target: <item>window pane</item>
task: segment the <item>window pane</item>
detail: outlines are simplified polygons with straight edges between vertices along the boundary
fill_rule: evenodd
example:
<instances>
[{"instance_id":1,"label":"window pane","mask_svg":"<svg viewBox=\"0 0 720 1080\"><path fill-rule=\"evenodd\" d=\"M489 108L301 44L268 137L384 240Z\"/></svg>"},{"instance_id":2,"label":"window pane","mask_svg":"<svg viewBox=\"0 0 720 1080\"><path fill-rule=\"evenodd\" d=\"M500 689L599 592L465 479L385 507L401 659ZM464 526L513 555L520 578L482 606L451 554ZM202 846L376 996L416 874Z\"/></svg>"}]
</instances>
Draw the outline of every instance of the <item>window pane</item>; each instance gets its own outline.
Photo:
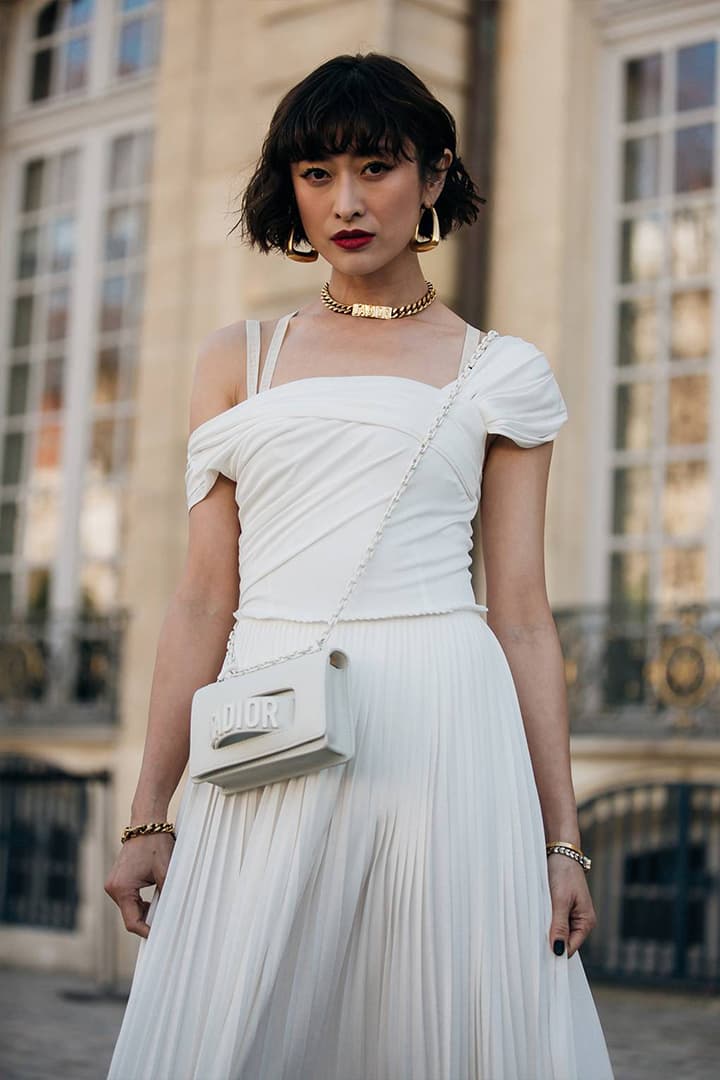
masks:
<instances>
[{"instance_id":1,"label":"window pane","mask_svg":"<svg viewBox=\"0 0 720 1080\"><path fill-rule=\"evenodd\" d=\"M32 465L32 473L27 482L36 487L42 487L48 484L48 479L52 478L54 482L59 483L60 467L62 448L62 425L53 419L49 418L42 421L37 433L34 457Z\"/></svg>"},{"instance_id":2,"label":"window pane","mask_svg":"<svg viewBox=\"0 0 720 1080\"><path fill-rule=\"evenodd\" d=\"M5 555L9 555L14 553L16 523L17 519L17 502L5 502L0 505L0 554Z\"/></svg>"},{"instance_id":3,"label":"window pane","mask_svg":"<svg viewBox=\"0 0 720 1080\"><path fill-rule=\"evenodd\" d=\"M710 290L693 290L673 293L671 307L671 358L675 360L702 358L709 356L711 350L712 318L712 298Z\"/></svg>"},{"instance_id":4,"label":"window pane","mask_svg":"<svg viewBox=\"0 0 720 1080\"><path fill-rule=\"evenodd\" d=\"M638 364L654 364L657 353L657 311L654 296L640 299L621 301L619 312L618 364L622 366Z\"/></svg>"},{"instance_id":5,"label":"window pane","mask_svg":"<svg viewBox=\"0 0 720 1080\"><path fill-rule=\"evenodd\" d=\"M662 219L660 213L652 213L629 219L622 222L620 258L621 256L620 279L622 283L655 279L661 274L663 266L663 248Z\"/></svg>"},{"instance_id":6,"label":"window pane","mask_svg":"<svg viewBox=\"0 0 720 1080\"><path fill-rule=\"evenodd\" d=\"M678 111L702 107L712 106L715 102L716 68L716 41L707 41L678 49L676 77L677 88L676 99L676 107Z\"/></svg>"},{"instance_id":7,"label":"window pane","mask_svg":"<svg viewBox=\"0 0 720 1080\"><path fill-rule=\"evenodd\" d=\"M28 493L26 503L26 514L24 534L24 556L28 561L50 563L56 554L59 532L59 507L56 493L48 489L34 489Z\"/></svg>"},{"instance_id":8,"label":"window pane","mask_svg":"<svg viewBox=\"0 0 720 1080\"><path fill-rule=\"evenodd\" d=\"M132 327L136 327L140 320L144 295L144 274L141 272L135 272L128 275L128 284L127 301L124 322L126 326Z\"/></svg>"},{"instance_id":9,"label":"window pane","mask_svg":"<svg viewBox=\"0 0 720 1080\"><path fill-rule=\"evenodd\" d=\"M18 262L15 276L22 279L32 277L36 274L38 269L39 255L40 231L38 227L32 226L21 230L19 234L19 243Z\"/></svg>"},{"instance_id":10,"label":"window pane","mask_svg":"<svg viewBox=\"0 0 720 1080\"><path fill-rule=\"evenodd\" d=\"M32 211L40 208L43 202L43 180L45 169L45 163L43 159L37 159L27 163L24 171L22 207L23 211Z\"/></svg>"},{"instance_id":11,"label":"window pane","mask_svg":"<svg viewBox=\"0 0 720 1080\"><path fill-rule=\"evenodd\" d=\"M626 468L622 467L614 469L613 510L613 531L615 535L636 534L644 534L650 531L652 500L652 470L646 466L632 466Z\"/></svg>"},{"instance_id":12,"label":"window pane","mask_svg":"<svg viewBox=\"0 0 720 1080\"><path fill-rule=\"evenodd\" d=\"M43 49L35 53L33 60L31 82L30 101L44 100L50 95L52 78L52 71L54 60L53 49Z\"/></svg>"},{"instance_id":13,"label":"window pane","mask_svg":"<svg viewBox=\"0 0 720 1080\"><path fill-rule=\"evenodd\" d=\"M701 602L706 599L706 559L704 549L697 547L691 548L664 548L662 555L661 603L676 604Z\"/></svg>"},{"instance_id":14,"label":"window pane","mask_svg":"<svg viewBox=\"0 0 720 1080\"><path fill-rule=\"evenodd\" d=\"M129 469L133 456L133 442L135 426L134 418L126 418L118 421L118 434L116 452L115 471L119 474L126 473Z\"/></svg>"},{"instance_id":15,"label":"window pane","mask_svg":"<svg viewBox=\"0 0 720 1080\"><path fill-rule=\"evenodd\" d=\"M67 335L68 329L69 307L69 289L66 285L49 291L48 297L47 332L47 340L52 341L64 339Z\"/></svg>"},{"instance_id":16,"label":"window pane","mask_svg":"<svg viewBox=\"0 0 720 1080\"><path fill-rule=\"evenodd\" d=\"M121 9L124 12L128 12L139 9L144 8L149 6L150 0L122 0Z\"/></svg>"},{"instance_id":17,"label":"window pane","mask_svg":"<svg viewBox=\"0 0 720 1080\"><path fill-rule=\"evenodd\" d=\"M72 0L69 10L69 25L74 27L88 22L92 16L93 12L94 4L93 0Z\"/></svg>"},{"instance_id":18,"label":"window pane","mask_svg":"<svg viewBox=\"0 0 720 1080\"><path fill-rule=\"evenodd\" d=\"M113 440L115 425L113 419L101 419L94 422L92 430L92 442L90 454L90 473L94 478L111 475L113 471Z\"/></svg>"},{"instance_id":19,"label":"window pane","mask_svg":"<svg viewBox=\"0 0 720 1080\"><path fill-rule=\"evenodd\" d=\"M97 562L86 564L81 571L81 584L84 600L84 607L86 611L102 614L109 613L116 607L118 600L118 572L112 564Z\"/></svg>"},{"instance_id":20,"label":"window pane","mask_svg":"<svg viewBox=\"0 0 720 1080\"><path fill-rule=\"evenodd\" d=\"M53 34L58 29L59 21L59 3L56 0L43 6L36 17L35 26L35 37L39 38Z\"/></svg>"},{"instance_id":21,"label":"window pane","mask_svg":"<svg viewBox=\"0 0 720 1080\"><path fill-rule=\"evenodd\" d=\"M28 363L12 364L9 370L8 392L7 397L6 412L8 416L22 415L28 410L29 388L31 369Z\"/></svg>"},{"instance_id":22,"label":"window pane","mask_svg":"<svg viewBox=\"0 0 720 1080\"><path fill-rule=\"evenodd\" d=\"M706 528L709 520L710 498L710 488L707 461L672 462L666 467L663 497L663 528L666 535L675 536L702 533Z\"/></svg>"},{"instance_id":23,"label":"window pane","mask_svg":"<svg viewBox=\"0 0 720 1080\"><path fill-rule=\"evenodd\" d=\"M634 607L644 607L649 601L649 560L647 552L613 552L611 556L611 603L613 608L630 609Z\"/></svg>"},{"instance_id":24,"label":"window pane","mask_svg":"<svg viewBox=\"0 0 720 1080\"><path fill-rule=\"evenodd\" d=\"M659 193L659 169L660 147L659 135L653 134L626 140L624 150L623 189L625 202L655 196Z\"/></svg>"},{"instance_id":25,"label":"window pane","mask_svg":"<svg viewBox=\"0 0 720 1080\"><path fill-rule=\"evenodd\" d=\"M128 206L126 207L117 207L108 211L106 223L105 252L105 258L110 260L140 253L144 248L145 239L144 232L144 208L139 206Z\"/></svg>"},{"instance_id":26,"label":"window pane","mask_svg":"<svg viewBox=\"0 0 720 1080\"><path fill-rule=\"evenodd\" d=\"M78 153L75 149L63 153L58 157L56 176L56 204L75 203L76 198L78 159Z\"/></svg>"},{"instance_id":27,"label":"window pane","mask_svg":"<svg viewBox=\"0 0 720 1080\"><path fill-rule=\"evenodd\" d=\"M35 567L28 574L28 594L27 615L43 616L48 613L51 584L51 573L49 568L43 567Z\"/></svg>"},{"instance_id":28,"label":"window pane","mask_svg":"<svg viewBox=\"0 0 720 1080\"><path fill-rule=\"evenodd\" d=\"M108 186L111 192L127 188L132 185L132 164L133 136L128 135L115 138L111 145L110 174Z\"/></svg>"},{"instance_id":29,"label":"window pane","mask_svg":"<svg viewBox=\"0 0 720 1080\"><path fill-rule=\"evenodd\" d=\"M65 62L64 83L64 90L70 91L82 88L86 85L89 54L89 45L88 38L84 36L69 40L63 45Z\"/></svg>"},{"instance_id":30,"label":"window pane","mask_svg":"<svg viewBox=\"0 0 720 1080\"><path fill-rule=\"evenodd\" d=\"M713 244L714 209L710 206L685 207L672 214L671 237L671 271L676 280L699 274L710 274Z\"/></svg>"},{"instance_id":31,"label":"window pane","mask_svg":"<svg viewBox=\"0 0 720 1080\"><path fill-rule=\"evenodd\" d=\"M97 360L97 367L95 383L94 404L104 404L112 402L119 398L120 349L116 346L108 346L100 351Z\"/></svg>"},{"instance_id":32,"label":"window pane","mask_svg":"<svg viewBox=\"0 0 720 1080\"><path fill-rule=\"evenodd\" d=\"M0 619L5 620L10 619L12 612L12 596L13 592L12 585L12 576L8 573L0 573Z\"/></svg>"},{"instance_id":33,"label":"window pane","mask_svg":"<svg viewBox=\"0 0 720 1080\"><path fill-rule=\"evenodd\" d=\"M122 316L125 291L125 279L121 277L107 278L103 284L101 319L101 330L108 330L119 329L122 324Z\"/></svg>"},{"instance_id":34,"label":"window pane","mask_svg":"<svg viewBox=\"0 0 720 1080\"><path fill-rule=\"evenodd\" d=\"M652 444L652 429L653 384L649 382L634 382L625 384L619 384L616 389L616 424L615 445L616 449L648 449Z\"/></svg>"},{"instance_id":35,"label":"window pane","mask_svg":"<svg viewBox=\"0 0 720 1080\"><path fill-rule=\"evenodd\" d=\"M668 443L673 446L703 443L708 440L708 422L709 380L707 374L680 376L669 380L668 401Z\"/></svg>"},{"instance_id":36,"label":"window pane","mask_svg":"<svg viewBox=\"0 0 720 1080\"><path fill-rule=\"evenodd\" d=\"M661 99L662 56L659 52L645 57L628 60L625 66L625 108L624 113L626 121L645 119L659 115Z\"/></svg>"},{"instance_id":37,"label":"window pane","mask_svg":"<svg viewBox=\"0 0 720 1080\"><path fill-rule=\"evenodd\" d=\"M120 526L120 510L119 489L116 485L105 483L89 483L85 491L80 526L82 554L89 559L111 559L118 553L120 540L119 530Z\"/></svg>"},{"instance_id":38,"label":"window pane","mask_svg":"<svg viewBox=\"0 0 720 1080\"><path fill-rule=\"evenodd\" d=\"M25 441L25 435L21 432L9 432L5 435L2 462L2 483L7 484L18 484L21 479L23 460L23 452Z\"/></svg>"},{"instance_id":39,"label":"window pane","mask_svg":"<svg viewBox=\"0 0 720 1080\"><path fill-rule=\"evenodd\" d=\"M25 295L17 298L15 302L12 341L13 347L21 347L29 345L32 339L33 295Z\"/></svg>"},{"instance_id":40,"label":"window pane","mask_svg":"<svg viewBox=\"0 0 720 1080\"><path fill-rule=\"evenodd\" d=\"M53 356L46 359L42 395L40 405L42 412L55 412L63 407L65 361L63 356Z\"/></svg>"},{"instance_id":41,"label":"window pane","mask_svg":"<svg viewBox=\"0 0 720 1080\"><path fill-rule=\"evenodd\" d=\"M50 226L50 272L67 271L73 263L74 249L75 223L72 217L67 216L55 220Z\"/></svg>"},{"instance_id":42,"label":"window pane","mask_svg":"<svg viewBox=\"0 0 720 1080\"><path fill-rule=\"evenodd\" d=\"M710 189L713 185L714 126L711 122L677 130L675 134L675 192L681 192Z\"/></svg>"},{"instance_id":43,"label":"window pane","mask_svg":"<svg viewBox=\"0 0 720 1080\"><path fill-rule=\"evenodd\" d=\"M134 180L137 185L148 185L151 179L153 144L153 133L150 131L139 132L135 137L136 155L136 163Z\"/></svg>"},{"instance_id":44,"label":"window pane","mask_svg":"<svg viewBox=\"0 0 720 1080\"><path fill-rule=\"evenodd\" d=\"M143 31L144 19L134 19L122 25L120 29L118 62L117 67L117 75L125 75L141 70L143 66Z\"/></svg>"}]
</instances>

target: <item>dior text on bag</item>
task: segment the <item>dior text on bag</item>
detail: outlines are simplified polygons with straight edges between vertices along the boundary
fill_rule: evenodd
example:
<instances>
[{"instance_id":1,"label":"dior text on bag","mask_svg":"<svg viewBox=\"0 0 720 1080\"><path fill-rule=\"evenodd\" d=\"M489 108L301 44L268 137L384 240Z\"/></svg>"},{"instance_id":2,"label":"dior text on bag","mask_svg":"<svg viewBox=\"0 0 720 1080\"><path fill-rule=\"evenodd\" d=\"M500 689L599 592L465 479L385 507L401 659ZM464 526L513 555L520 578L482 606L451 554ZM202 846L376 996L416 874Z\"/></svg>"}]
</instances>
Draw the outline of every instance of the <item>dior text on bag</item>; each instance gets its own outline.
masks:
<instances>
[{"instance_id":1,"label":"dior text on bag","mask_svg":"<svg viewBox=\"0 0 720 1080\"><path fill-rule=\"evenodd\" d=\"M210 782L220 787L227 795L349 761L355 752L354 733L349 691L349 657L344 650L327 646L327 640L375 549L388 520L413 473L473 367L498 332L492 329L484 336L462 370L411 461L345 591L319 639L304 648L237 670L229 663L215 682L195 690L191 707L189 773L193 782ZM228 655L234 642L234 627L228 641Z\"/></svg>"}]
</instances>

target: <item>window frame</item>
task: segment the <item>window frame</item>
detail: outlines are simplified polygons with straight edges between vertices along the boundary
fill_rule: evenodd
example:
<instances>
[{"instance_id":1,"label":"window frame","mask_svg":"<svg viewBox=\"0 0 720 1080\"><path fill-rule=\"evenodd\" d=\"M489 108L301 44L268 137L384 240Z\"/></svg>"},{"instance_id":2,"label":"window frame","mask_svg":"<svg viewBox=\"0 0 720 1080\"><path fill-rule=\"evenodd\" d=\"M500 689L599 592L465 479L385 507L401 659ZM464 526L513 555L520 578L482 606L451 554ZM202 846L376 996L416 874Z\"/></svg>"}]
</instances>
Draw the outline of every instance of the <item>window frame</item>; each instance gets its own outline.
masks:
<instances>
[{"instance_id":1,"label":"window frame","mask_svg":"<svg viewBox=\"0 0 720 1080\"><path fill-rule=\"evenodd\" d=\"M653 486L653 508L660 526L647 534L648 544L627 535L619 544L612 531L613 469L621 454L630 461L634 452L614 450L615 392L618 373L631 374L618 365L617 341L620 241L620 224L628 205L622 202L622 151L625 122L621 116L624 64L627 59L660 51L671 51L713 37L717 42L714 161L714 241L709 278L712 293L711 348L706 369L710 377L709 424L707 451L711 509L706 530L706 602L720 596L720 514L713 513L714 496L720 489L720 213L720 2L700 0L679 12L661 0L633 0L620 6L613 0L603 0L595 5L596 17L601 21L601 58L595 107L598 119L596 148L597 194L594 221L595 247L593 357L588 399L593 402L593 421L588 425L589 481L586 545L586 594L592 604L605 605L611 601L610 554L614 549L648 551L651 561L648 594L648 606L659 606L663 542L661 525L663 484L656 473ZM661 148L661 195L651 202L671 211L676 204L671 173L673 162L668 139ZM694 365L659 358L647 373L666 395L671 371L674 375L691 374ZM665 454L668 445L659 426L666 416L664 405L659 414L655 406L653 454L667 463L689 457L685 452ZM675 86L664 86L660 130L676 130L675 111L665 111ZM681 289L663 274L658 281L672 293ZM659 336L669 328L669 322L660 321ZM684 546L681 538L673 547Z\"/></svg>"}]
</instances>

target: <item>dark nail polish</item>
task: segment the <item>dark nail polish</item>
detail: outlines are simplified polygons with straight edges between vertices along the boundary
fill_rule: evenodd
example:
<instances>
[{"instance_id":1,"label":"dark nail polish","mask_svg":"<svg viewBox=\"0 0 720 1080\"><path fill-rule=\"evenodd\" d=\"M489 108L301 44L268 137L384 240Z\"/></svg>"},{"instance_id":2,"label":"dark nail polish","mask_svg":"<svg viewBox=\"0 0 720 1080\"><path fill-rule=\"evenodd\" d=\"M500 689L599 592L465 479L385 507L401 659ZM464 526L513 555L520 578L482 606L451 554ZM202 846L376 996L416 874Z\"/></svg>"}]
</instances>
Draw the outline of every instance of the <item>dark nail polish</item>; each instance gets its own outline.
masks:
<instances>
[{"instance_id":1,"label":"dark nail polish","mask_svg":"<svg viewBox=\"0 0 720 1080\"><path fill-rule=\"evenodd\" d=\"M553 945L554 953L559 956L563 954L565 947L565 942L561 939L556 939Z\"/></svg>"}]
</instances>

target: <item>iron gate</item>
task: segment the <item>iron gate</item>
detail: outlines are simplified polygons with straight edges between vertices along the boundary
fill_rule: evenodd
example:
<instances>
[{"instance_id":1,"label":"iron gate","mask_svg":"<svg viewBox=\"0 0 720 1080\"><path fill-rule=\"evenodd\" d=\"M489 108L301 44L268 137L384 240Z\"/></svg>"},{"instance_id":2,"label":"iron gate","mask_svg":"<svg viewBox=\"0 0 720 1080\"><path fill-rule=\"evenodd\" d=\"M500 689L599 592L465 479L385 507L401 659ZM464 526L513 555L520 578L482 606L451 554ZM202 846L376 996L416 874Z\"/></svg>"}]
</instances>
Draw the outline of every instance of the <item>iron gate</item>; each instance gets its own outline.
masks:
<instances>
[{"instance_id":1,"label":"iron gate","mask_svg":"<svg viewBox=\"0 0 720 1080\"><path fill-rule=\"evenodd\" d=\"M625 786L598 795L578 807L583 846L594 859L588 879L598 922L580 950L587 975L626 982L674 985L720 991L720 785L664 782Z\"/></svg>"}]
</instances>

